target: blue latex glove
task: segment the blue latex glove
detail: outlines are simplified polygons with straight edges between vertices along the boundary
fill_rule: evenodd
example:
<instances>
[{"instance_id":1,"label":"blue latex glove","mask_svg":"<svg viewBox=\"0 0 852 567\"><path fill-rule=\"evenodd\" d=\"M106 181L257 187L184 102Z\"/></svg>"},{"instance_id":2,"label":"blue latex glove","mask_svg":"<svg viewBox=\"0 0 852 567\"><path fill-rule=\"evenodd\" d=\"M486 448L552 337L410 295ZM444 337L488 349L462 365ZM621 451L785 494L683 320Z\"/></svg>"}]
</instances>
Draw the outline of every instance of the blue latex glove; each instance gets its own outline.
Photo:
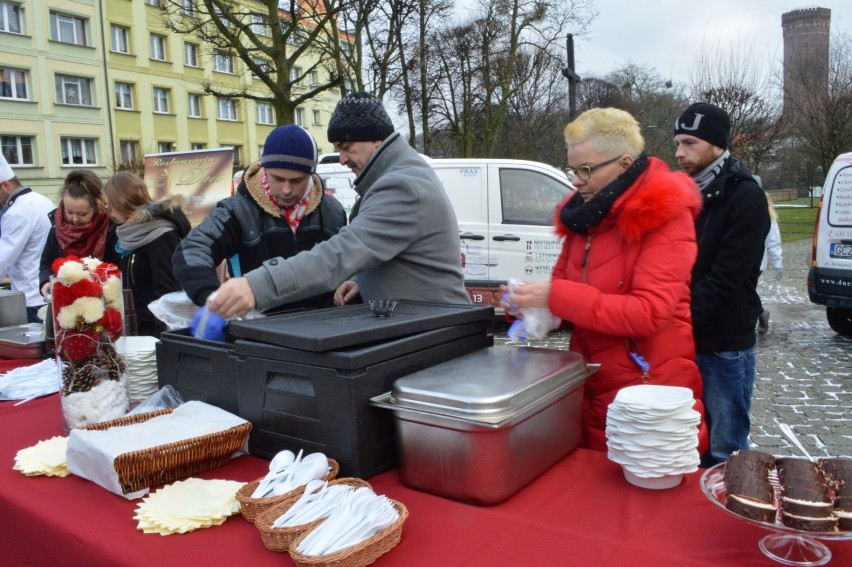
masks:
<instances>
[{"instance_id":1,"label":"blue latex glove","mask_svg":"<svg viewBox=\"0 0 852 567\"><path fill-rule=\"evenodd\" d=\"M194 316L189 328L190 333L193 337L222 342L227 342L227 331L228 321L209 310L206 305L198 309Z\"/></svg>"}]
</instances>

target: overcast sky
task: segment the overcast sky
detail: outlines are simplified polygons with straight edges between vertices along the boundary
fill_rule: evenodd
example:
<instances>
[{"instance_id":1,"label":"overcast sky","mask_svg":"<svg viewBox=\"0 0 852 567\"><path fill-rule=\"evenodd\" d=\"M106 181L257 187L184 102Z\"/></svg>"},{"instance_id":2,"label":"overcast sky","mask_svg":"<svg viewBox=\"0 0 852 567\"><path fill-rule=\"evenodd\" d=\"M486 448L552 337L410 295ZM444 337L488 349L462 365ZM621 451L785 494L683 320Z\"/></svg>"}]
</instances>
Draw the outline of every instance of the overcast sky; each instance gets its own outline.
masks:
<instances>
[{"instance_id":1,"label":"overcast sky","mask_svg":"<svg viewBox=\"0 0 852 567\"><path fill-rule=\"evenodd\" d=\"M584 35L575 37L575 63L579 75L590 74L601 76L629 62L646 67L653 67L662 77L687 84L697 49L703 42L717 41L739 45L753 41L755 56L766 56L769 61L780 61L783 56L781 14L795 9L814 6L832 9L831 33L840 32L852 35L852 0L824 0L820 2L777 0L714 0L703 2L675 0L593 0L598 14Z\"/></svg>"}]
</instances>

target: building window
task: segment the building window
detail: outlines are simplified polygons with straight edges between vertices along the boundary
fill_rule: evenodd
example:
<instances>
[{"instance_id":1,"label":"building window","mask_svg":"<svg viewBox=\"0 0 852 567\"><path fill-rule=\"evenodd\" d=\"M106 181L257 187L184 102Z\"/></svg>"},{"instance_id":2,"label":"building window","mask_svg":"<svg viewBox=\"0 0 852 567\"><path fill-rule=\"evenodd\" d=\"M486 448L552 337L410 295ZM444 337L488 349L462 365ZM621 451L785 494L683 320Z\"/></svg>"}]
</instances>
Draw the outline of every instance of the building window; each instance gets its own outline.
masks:
<instances>
[{"instance_id":1,"label":"building window","mask_svg":"<svg viewBox=\"0 0 852 567\"><path fill-rule=\"evenodd\" d=\"M251 28L254 33L258 35L265 36L269 36L269 28L266 23L266 18L263 14L253 13L251 16Z\"/></svg>"},{"instance_id":2,"label":"building window","mask_svg":"<svg viewBox=\"0 0 852 567\"><path fill-rule=\"evenodd\" d=\"M133 109L133 98L132 94L133 88L131 84L116 82L115 85L116 108L120 109L131 110Z\"/></svg>"},{"instance_id":3,"label":"building window","mask_svg":"<svg viewBox=\"0 0 852 567\"><path fill-rule=\"evenodd\" d=\"M290 67L290 74L289 78L291 83L295 86L301 86L302 76L302 69L299 67Z\"/></svg>"},{"instance_id":4,"label":"building window","mask_svg":"<svg viewBox=\"0 0 852 567\"><path fill-rule=\"evenodd\" d=\"M21 100L28 100L28 79L26 71L6 68L0 68L0 97L5 98Z\"/></svg>"},{"instance_id":5,"label":"building window","mask_svg":"<svg viewBox=\"0 0 852 567\"><path fill-rule=\"evenodd\" d=\"M84 46L88 45L86 37L86 20L73 16L51 12L50 15L51 39L60 42Z\"/></svg>"},{"instance_id":6,"label":"building window","mask_svg":"<svg viewBox=\"0 0 852 567\"><path fill-rule=\"evenodd\" d=\"M316 126L317 125L321 125L321 111L319 110L313 110L312 113L312 124Z\"/></svg>"},{"instance_id":7,"label":"building window","mask_svg":"<svg viewBox=\"0 0 852 567\"><path fill-rule=\"evenodd\" d=\"M198 67L198 45L191 43L185 43L185 65L192 67Z\"/></svg>"},{"instance_id":8,"label":"building window","mask_svg":"<svg viewBox=\"0 0 852 567\"><path fill-rule=\"evenodd\" d=\"M195 151L202 150L206 149L206 144L202 143L191 143L191 150Z\"/></svg>"},{"instance_id":9,"label":"building window","mask_svg":"<svg viewBox=\"0 0 852 567\"><path fill-rule=\"evenodd\" d=\"M271 104L267 103L257 103L256 109L257 111L257 123L259 124L270 125L274 124L273 114L273 108Z\"/></svg>"},{"instance_id":10,"label":"building window","mask_svg":"<svg viewBox=\"0 0 852 567\"><path fill-rule=\"evenodd\" d=\"M271 69L269 62L262 58L256 57L252 57L252 61L260 68L261 72L268 73ZM256 73L252 72L252 78L259 78Z\"/></svg>"},{"instance_id":11,"label":"building window","mask_svg":"<svg viewBox=\"0 0 852 567\"><path fill-rule=\"evenodd\" d=\"M128 140L120 140L120 155L123 162L132 162L138 159L138 145L136 141Z\"/></svg>"},{"instance_id":12,"label":"building window","mask_svg":"<svg viewBox=\"0 0 852 567\"><path fill-rule=\"evenodd\" d=\"M305 126L304 115L304 111L300 108L296 108L294 112L294 123L300 126Z\"/></svg>"},{"instance_id":13,"label":"building window","mask_svg":"<svg viewBox=\"0 0 852 567\"><path fill-rule=\"evenodd\" d=\"M160 7L160 0L145 0L145 3L148 5L156 7Z\"/></svg>"},{"instance_id":14,"label":"building window","mask_svg":"<svg viewBox=\"0 0 852 567\"><path fill-rule=\"evenodd\" d=\"M214 56L214 67L215 71L224 73L233 74L234 72L234 63L232 54L223 51L217 50Z\"/></svg>"},{"instance_id":15,"label":"building window","mask_svg":"<svg viewBox=\"0 0 852 567\"><path fill-rule=\"evenodd\" d=\"M33 137L27 136L7 136L3 135L0 139L2 143L2 153L10 166L34 165L33 152Z\"/></svg>"},{"instance_id":16,"label":"building window","mask_svg":"<svg viewBox=\"0 0 852 567\"><path fill-rule=\"evenodd\" d=\"M310 85L317 85L319 82L319 76L318 71L314 70L312 70L309 74L309 81Z\"/></svg>"},{"instance_id":17,"label":"building window","mask_svg":"<svg viewBox=\"0 0 852 567\"><path fill-rule=\"evenodd\" d=\"M86 78L62 75L55 75L55 86L57 103L62 104L85 106L93 106L91 92L91 80Z\"/></svg>"},{"instance_id":18,"label":"building window","mask_svg":"<svg viewBox=\"0 0 852 567\"><path fill-rule=\"evenodd\" d=\"M242 151L241 150L241 146L234 146L232 147L233 153L233 163L236 164L242 164L241 155Z\"/></svg>"},{"instance_id":19,"label":"building window","mask_svg":"<svg viewBox=\"0 0 852 567\"><path fill-rule=\"evenodd\" d=\"M154 113L169 113L169 90L164 88L154 87L153 93Z\"/></svg>"},{"instance_id":20,"label":"building window","mask_svg":"<svg viewBox=\"0 0 852 567\"><path fill-rule=\"evenodd\" d=\"M195 6L194 5L193 0L182 0L181 5L183 14L187 16L194 17L196 14Z\"/></svg>"},{"instance_id":21,"label":"building window","mask_svg":"<svg viewBox=\"0 0 852 567\"><path fill-rule=\"evenodd\" d=\"M124 27L116 25L111 25L111 29L112 51L125 54L129 53L128 40L128 29Z\"/></svg>"},{"instance_id":22,"label":"building window","mask_svg":"<svg viewBox=\"0 0 852 567\"><path fill-rule=\"evenodd\" d=\"M191 117L198 118L202 117L201 110L201 95L192 93L188 94L188 116Z\"/></svg>"},{"instance_id":23,"label":"building window","mask_svg":"<svg viewBox=\"0 0 852 567\"><path fill-rule=\"evenodd\" d=\"M93 165L97 164L97 159L95 149L95 140L86 138L63 138L60 139L63 165Z\"/></svg>"},{"instance_id":24,"label":"building window","mask_svg":"<svg viewBox=\"0 0 852 567\"><path fill-rule=\"evenodd\" d=\"M237 120L236 103L233 99L223 98L217 98L218 113L218 117L220 120L235 121Z\"/></svg>"},{"instance_id":25,"label":"building window","mask_svg":"<svg viewBox=\"0 0 852 567\"><path fill-rule=\"evenodd\" d=\"M166 61L166 38L163 36L155 34L150 34L150 47L151 53L150 58L155 60Z\"/></svg>"},{"instance_id":26,"label":"building window","mask_svg":"<svg viewBox=\"0 0 852 567\"><path fill-rule=\"evenodd\" d=\"M224 27L231 27L231 20L227 19L226 14L223 10L218 4L214 4L213 9L214 7L214 12L219 19Z\"/></svg>"},{"instance_id":27,"label":"building window","mask_svg":"<svg viewBox=\"0 0 852 567\"><path fill-rule=\"evenodd\" d=\"M174 142L158 142L158 153L168 153L174 151Z\"/></svg>"},{"instance_id":28,"label":"building window","mask_svg":"<svg viewBox=\"0 0 852 567\"><path fill-rule=\"evenodd\" d=\"M23 9L19 4L10 2L2 1L0 4L0 31L19 34L23 33Z\"/></svg>"}]
</instances>

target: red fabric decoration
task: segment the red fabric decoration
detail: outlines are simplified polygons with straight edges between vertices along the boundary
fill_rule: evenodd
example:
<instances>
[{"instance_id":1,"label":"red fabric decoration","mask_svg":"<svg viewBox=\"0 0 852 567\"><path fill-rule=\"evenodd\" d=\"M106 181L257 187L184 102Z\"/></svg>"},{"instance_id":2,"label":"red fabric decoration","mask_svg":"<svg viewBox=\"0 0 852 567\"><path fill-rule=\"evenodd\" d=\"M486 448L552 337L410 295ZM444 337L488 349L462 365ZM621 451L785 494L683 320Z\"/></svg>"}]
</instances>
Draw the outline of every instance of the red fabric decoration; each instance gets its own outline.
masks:
<instances>
[{"instance_id":1,"label":"red fabric decoration","mask_svg":"<svg viewBox=\"0 0 852 567\"><path fill-rule=\"evenodd\" d=\"M61 351L65 359L74 361L78 360L82 360L95 354L98 342L98 334L93 331L66 331L56 338L61 341L62 348Z\"/></svg>"},{"instance_id":2,"label":"red fabric decoration","mask_svg":"<svg viewBox=\"0 0 852 567\"><path fill-rule=\"evenodd\" d=\"M76 256L69 256L58 258L52 263L52 270L55 275L57 275L60 268L67 262L81 262L81 259Z\"/></svg>"},{"instance_id":3,"label":"red fabric decoration","mask_svg":"<svg viewBox=\"0 0 852 567\"><path fill-rule=\"evenodd\" d=\"M94 273L97 278L102 282L106 282L109 276L120 276L120 269L115 264L104 262L102 262L95 268Z\"/></svg>"},{"instance_id":4,"label":"red fabric decoration","mask_svg":"<svg viewBox=\"0 0 852 567\"><path fill-rule=\"evenodd\" d=\"M77 298L71 288L60 283L55 283L53 287L53 300L54 308L57 312L62 308L71 304Z\"/></svg>"},{"instance_id":5,"label":"red fabric decoration","mask_svg":"<svg viewBox=\"0 0 852 567\"><path fill-rule=\"evenodd\" d=\"M102 289L98 282L87 279L76 282L68 287L76 298L91 297L102 297L103 293Z\"/></svg>"},{"instance_id":6,"label":"red fabric decoration","mask_svg":"<svg viewBox=\"0 0 852 567\"><path fill-rule=\"evenodd\" d=\"M122 320L120 312L113 308L108 307L99 322L110 334L112 334L120 332L122 328Z\"/></svg>"}]
</instances>

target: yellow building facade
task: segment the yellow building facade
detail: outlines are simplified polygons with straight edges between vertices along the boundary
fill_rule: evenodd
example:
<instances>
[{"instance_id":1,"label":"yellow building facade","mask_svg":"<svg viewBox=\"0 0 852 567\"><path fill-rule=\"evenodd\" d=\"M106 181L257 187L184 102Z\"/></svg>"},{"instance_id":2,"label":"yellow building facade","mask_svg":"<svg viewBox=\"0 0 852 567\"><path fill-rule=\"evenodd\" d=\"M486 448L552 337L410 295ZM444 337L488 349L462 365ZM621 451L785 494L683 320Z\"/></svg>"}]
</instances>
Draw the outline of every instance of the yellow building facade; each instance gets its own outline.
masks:
<instances>
[{"instance_id":1,"label":"yellow building facade","mask_svg":"<svg viewBox=\"0 0 852 567\"><path fill-rule=\"evenodd\" d=\"M226 99L204 94L204 82L266 91L236 56L215 52L191 36L169 32L164 23L158 0L0 0L0 130L4 154L23 183L54 199L66 174L75 168L88 168L106 179L121 163L140 159L147 154L233 146L236 163L246 165L259 158L264 140L277 122L271 106L240 98ZM325 138L328 120L340 95L336 88L323 93L296 111L296 122L312 132L322 152L333 150Z\"/></svg>"}]
</instances>

